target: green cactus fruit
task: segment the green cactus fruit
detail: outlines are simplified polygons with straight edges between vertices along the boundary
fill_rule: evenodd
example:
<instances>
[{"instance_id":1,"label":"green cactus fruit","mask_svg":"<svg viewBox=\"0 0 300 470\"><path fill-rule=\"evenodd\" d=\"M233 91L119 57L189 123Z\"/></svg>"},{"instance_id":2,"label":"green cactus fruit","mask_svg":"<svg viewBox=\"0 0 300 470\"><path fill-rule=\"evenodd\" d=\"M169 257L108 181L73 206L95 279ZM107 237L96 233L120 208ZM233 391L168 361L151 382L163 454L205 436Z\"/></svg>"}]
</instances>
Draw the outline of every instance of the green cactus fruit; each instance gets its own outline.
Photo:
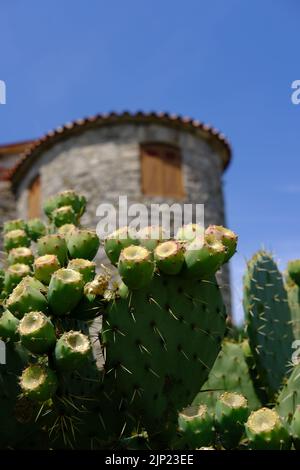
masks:
<instances>
[{"instance_id":1,"label":"green cactus fruit","mask_svg":"<svg viewBox=\"0 0 300 470\"><path fill-rule=\"evenodd\" d=\"M86 204L86 200L84 196L78 194L72 190L67 190L62 192L61 192L56 195L49 198L45 201L44 206L44 211L51 221L52 219L52 215L55 209L65 206L71 206L76 215L80 217L84 212Z\"/></svg>"},{"instance_id":2,"label":"green cactus fruit","mask_svg":"<svg viewBox=\"0 0 300 470\"><path fill-rule=\"evenodd\" d=\"M289 261L287 269L288 269L288 273L291 279L299 286L300 286L300 259L296 259L298 260Z\"/></svg>"},{"instance_id":3,"label":"green cactus fruit","mask_svg":"<svg viewBox=\"0 0 300 470\"><path fill-rule=\"evenodd\" d=\"M73 224L64 224L57 229L57 233L63 236L67 242L69 236L73 230L75 230L78 228Z\"/></svg>"},{"instance_id":4,"label":"green cactus fruit","mask_svg":"<svg viewBox=\"0 0 300 470\"><path fill-rule=\"evenodd\" d=\"M75 213L72 207L70 206L63 206L54 210L52 214L52 219L55 226L58 227L64 226L66 224L76 224L76 220L77 218Z\"/></svg>"},{"instance_id":5,"label":"green cactus fruit","mask_svg":"<svg viewBox=\"0 0 300 470\"><path fill-rule=\"evenodd\" d=\"M18 263L10 266L9 266L5 272L4 285L5 289L7 293L11 293L13 289L17 286L22 279L30 274L31 270L29 266L25 264Z\"/></svg>"},{"instance_id":6,"label":"green cactus fruit","mask_svg":"<svg viewBox=\"0 0 300 470\"><path fill-rule=\"evenodd\" d=\"M215 239L221 241L226 248L225 261L226 262L235 254L238 240L238 236L232 231L222 226L210 225L205 231L205 238L208 240L213 240Z\"/></svg>"},{"instance_id":7,"label":"green cactus fruit","mask_svg":"<svg viewBox=\"0 0 300 470\"><path fill-rule=\"evenodd\" d=\"M300 374L299 351L299 345L297 345L298 349L294 353L296 357L292 357L292 362L294 362L294 367L292 368L292 372L289 377L285 379L285 383L277 398L276 403L276 410L281 417L286 423L290 423L294 414L296 410L297 406L300 406Z\"/></svg>"},{"instance_id":8,"label":"green cactus fruit","mask_svg":"<svg viewBox=\"0 0 300 470\"><path fill-rule=\"evenodd\" d=\"M283 425L279 416L276 411L266 408L262 408L251 413L245 425L246 433L249 440L249 444L252 450L289 450L291 445L291 440L287 431Z\"/></svg>"},{"instance_id":9,"label":"green cactus fruit","mask_svg":"<svg viewBox=\"0 0 300 470\"><path fill-rule=\"evenodd\" d=\"M248 366L244 357L245 349L249 348L247 339L240 343L225 339L223 342L221 350L206 381L201 390L194 399L193 404L206 404L212 414L215 410L215 404L218 398L224 391L231 392L236 392L246 397L250 411L260 408L261 404L257 396L249 373Z\"/></svg>"},{"instance_id":10,"label":"green cactus fruit","mask_svg":"<svg viewBox=\"0 0 300 470\"><path fill-rule=\"evenodd\" d=\"M40 238L37 243L37 251L39 256L41 256L49 254L56 255L58 259L61 266L65 265L67 261L67 245L65 239L61 235L57 234L51 234Z\"/></svg>"},{"instance_id":11,"label":"green cactus fruit","mask_svg":"<svg viewBox=\"0 0 300 470\"><path fill-rule=\"evenodd\" d=\"M284 378L289 372L289 364L292 354L293 335L291 317L287 299L287 295L284 287L282 277L272 256L261 250L249 261L247 272L244 278L244 307L247 323L247 331L249 338L249 343L255 364L256 373L253 377L256 387L262 390L271 402L281 387Z\"/></svg>"},{"instance_id":12,"label":"green cactus fruit","mask_svg":"<svg viewBox=\"0 0 300 470\"><path fill-rule=\"evenodd\" d=\"M92 231L88 230L74 230L68 235L68 239L67 244L69 253L71 258L81 258L89 260L93 260L96 255L100 245L99 239L96 233Z\"/></svg>"},{"instance_id":13,"label":"green cactus fruit","mask_svg":"<svg viewBox=\"0 0 300 470\"><path fill-rule=\"evenodd\" d=\"M20 229L16 229L9 232L4 235L4 247L7 253L8 252L14 248L23 247L29 247L30 245L30 240L27 235L25 231Z\"/></svg>"},{"instance_id":14,"label":"green cactus fruit","mask_svg":"<svg viewBox=\"0 0 300 470\"><path fill-rule=\"evenodd\" d=\"M52 254L50 255L44 255L37 258L34 262L34 274L36 279L45 284L49 284L52 274L56 271L61 267L57 257L57 256Z\"/></svg>"},{"instance_id":15,"label":"green cactus fruit","mask_svg":"<svg viewBox=\"0 0 300 470\"><path fill-rule=\"evenodd\" d=\"M34 259L34 257L31 249L27 247L18 247L20 248L15 248L13 249L9 252L7 260L8 260L8 264L11 265L20 263L21 264L25 264L29 266L32 266Z\"/></svg>"},{"instance_id":16,"label":"green cactus fruit","mask_svg":"<svg viewBox=\"0 0 300 470\"><path fill-rule=\"evenodd\" d=\"M206 446L210 444L214 439L214 423L212 415L208 411L206 405L201 405L199 406L192 406L185 408L181 413L180 411L178 421L179 425L179 429L182 435L182 438L184 442L190 449L194 449L200 446Z\"/></svg>"},{"instance_id":17,"label":"green cactus fruit","mask_svg":"<svg viewBox=\"0 0 300 470\"><path fill-rule=\"evenodd\" d=\"M58 382L57 377L54 371L46 366L42 366L37 364L32 364L27 367L23 372L20 378L20 386L23 394L34 401L43 402L47 401L55 395L58 386Z\"/></svg>"},{"instance_id":18,"label":"green cactus fruit","mask_svg":"<svg viewBox=\"0 0 300 470\"><path fill-rule=\"evenodd\" d=\"M186 246L184 257L185 258L183 275L188 278L200 279L213 274L219 269L224 261L225 251L226 251L224 246L220 241L210 241L212 242L204 241L204 243L196 239Z\"/></svg>"},{"instance_id":19,"label":"green cactus fruit","mask_svg":"<svg viewBox=\"0 0 300 470\"><path fill-rule=\"evenodd\" d=\"M153 276L155 266L153 262L151 257L151 253L145 248L140 246L132 245L131 246L124 248L121 253L118 264L118 270L121 277L124 283L131 289L140 289L146 286L150 283Z\"/></svg>"},{"instance_id":20,"label":"green cactus fruit","mask_svg":"<svg viewBox=\"0 0 300 470\"><path fill-rule=\"evenodd\" d=\"M105 312L107 304L107 300L105 297L105 293L108 288L109 282L109 277L106 275L97 275L94 280L85 284L84 289L84 293L82 298L78 304L72 311L72 317L78 319L88 321L93 319L101 315Z\"/></svg>"},{"instance_id":21,"label":"green cactus fruit","mask_svg":"<svg viewBox=\"0 0 300 470\"><path fill-rule=\"evenodd\" d=\"M18 328L19 320L7 310L6 310L1 314L0 315L0 338L4 340L10 339L10 340L14 341L18 341L19 336L18 333Z\"/></svg>"},{"instance_id":22,"label":"green cactus fruit","mask_svg":"<svg viewBox=\"0 0 300 470\"><path fill-rule=\"evenodd\" d=\"M68 371L74 370L83 367L86 363L91 357L91 351L92 351L90 342L87 336L78 331L68 331L61 336L56 343L54 355L55 357L55 363L58 369Z\"/></svg>"},{"instance_id":23,"label":"green cactus fruit","mask_svg":"<svg viewBox=\"0 0 300 470\"><path fill-rule=\"evenodd\" d=\"M127 298L130 292L127 286L121 281L118 285L117 291L117 295L122 298L125 299Z\"/></svg>"},{"instance_id":24,"label":"green cactus fruit","mask_svg":"<svg viewBox=\"0 0 300 470\"><path fill-rule=\"evenodd\" d=\"M198 224L192 224L192 223L183 226L179 228L176 234L176 239L180 241L184 241L191 242L197 238L204 239L204 228Z\"/></svg>"},{"instance_id":25,"label":"green cactus fruit","mask_svg":"<svg viewBox=\"0 0 300 470\"><path fill-rule=\"evenodd\" d=\"M29 286L40 291L40 292L44 294L47 293L47 287L38 280L36 278L29 276L25 276L21 281L18 286L22 286L24 287Z\"/></svg>"},{"instance_id":26,"label":"green cactus fruit","mask_svg":"<svg viewBox=\"0 0 300 470\"><path fill-rule=\"evenodd\" d=\"M220 436L221 443L225 449L232 449L238 446L244 432L244 424L247 420L249 412L247 399L242 395L235 392L224 392L218 399L216 405L215 414L216 428Z\"/></svg>"},{"instance_id":27,"label":"green cactus fruit","mask_svg":"<svg viewBox=\"0 0 300 470\"><path fill-rule=\"evenodd\" d=\"M75 258L75 259L70 260L68 264L68 268L77 271L82 275L84 283L90 282L95 278L96 272L96 265L94 262L84 259L79 258Z\"/></svg>"},{"instance_id":28,"label":"green cactus fruit","mask_svg":"<svg viewBox=\"0 0 300 470\"><path fill-rule=\"evenodd\" d=\"M296 450L300 450L300 406L298 405L294 413L290 426L290 432L294 446Z\"/></svg>"},{"instance_id":29,"label":"green cactus fruit","mask_svg":"<svg viewBox=\"0 0 300 470\"><path fill-rule=\"evenodd\" d=\"M148 249L149 251L153 251L157 246L160 242L161 242L166 238L166 234L163 228L159 226L147 226L140 230L139 237L138 237L140 245L141 245Z\"/></svg>"},{"instance_id":30,"label":"green cactus fruit","mask_svg":"<svg viewBox=\"0 0 300 470\"><path fill-rule=\"evenodd\" d=\"M173 275L179 274L183 266L184 262L184 253L182 244L175 241L170 240L162 243L158 245L155 249L154 253L154 257L156 264L160 271L166 274Z\"/></svg>"},{"instance_id":31,"label":"green cactus fruit","mask_svg":"<svg viewBox=\"0 0 300 470\"><path fill-rule=\"evenodd\" d=\"M40 237L45 236L47 232L47 228L45 224L42 220L38 218L33 218L35 219L30 219L27 223L26 231L31 240L36 242Z\"/></svg>"},{"instance_id":32,"label":"green cactus fruit","mask_svg":"<svg viewBox=\"0 0 300 470\"><path fill-rule=\"evenodd\" d=\"M71 269L63 268L58 270L52 275L48 291L48 301L54 315L60 316L69 314L72 309L78 304L83 294L83 289L84 285L82 275L78 272Z\"/></svg>"},{"instance_id":33,"label":"green cactus fruit","mask_svg":"<svg viewBox=\"0 0 300 470\"><path fill-rule=\"evenodd\" d=\"M214 278L201 281L184 280L179 277L155 273L151 283L143 289L129 291L129 295L117 295L108 306L103 318L101 341L106 356L104 383L105 393L108 393L113 403L125 410L139 423L143 423L153 446L153 436L156 436L155 443L163 448L176 431L178 417L177 413L190 404L198 391L206 380L220 349L226 326L226 315L220 292ZM130 350L130 354L123 353Z\"/></svg>"},{"instance_id":34,"label":"green cactus fruit","mask_svg":"<svg viewBox=\"0 0 300 470\"><path fill-rule=\"evenodd\" d=\"M121 252L125 248L132 245L139 245L139 240L135 238L131 230L127 227L122 227L111 234L106 238L104 242L104 246L105 252L112 264L117 265Z\"/></svg>"},{"instance_id":35,"label":"green cactus fruit","mask_svg":"<svg viewBox=\"0 0 300 470\"><path fill-rule=\"evenodd\" d=\"M288 297L288 301L291 314L293 331L295 339L300 339L300 288L297 284L293 283L289 283L286 287Z\"/></svg>"},{"instance_id":36,"label":"green cactus fruit","mask_svg":"<svg viewBox=\"0 0 300 470\"><path fill-rule=\"evenodd\" d=\"M27 349L34 354L42 354L46 353L51 350L54 346L56 342L55 328L48 317L44 313L40 312L29 312L24 315L20 322L18 330L20 337L22 345Z\"/></svg>"},{"instance_id":37,"label":"green cactus fruit","mask_svg":"<svg viewBox=\"0 0 300 470\"><path fill-rule=\"evenodd\" d=\"M48 304L46 298L38 288L34 287L31 283L27 281L26 283L21 283L15 287L13 291L10 295L6 303L6 307L10 310L13 315L20 319L24 316L25 313L32 311L41 311L47 314L48 308Z\"/></svg>"},{"instance_id":38,"label":"green cactus fruit","mask_svg":"<svg viewBox=\"0 0 300 470\"><path fill-rule=\"evenodd\" d=\"M4 222L3 227L3 233L5 234L12 231L17 230L21 230L25 231L26 229L26 224L24 220L22 219L14 219L16 220L12 220Z\"/></svg>"}]
</instances>

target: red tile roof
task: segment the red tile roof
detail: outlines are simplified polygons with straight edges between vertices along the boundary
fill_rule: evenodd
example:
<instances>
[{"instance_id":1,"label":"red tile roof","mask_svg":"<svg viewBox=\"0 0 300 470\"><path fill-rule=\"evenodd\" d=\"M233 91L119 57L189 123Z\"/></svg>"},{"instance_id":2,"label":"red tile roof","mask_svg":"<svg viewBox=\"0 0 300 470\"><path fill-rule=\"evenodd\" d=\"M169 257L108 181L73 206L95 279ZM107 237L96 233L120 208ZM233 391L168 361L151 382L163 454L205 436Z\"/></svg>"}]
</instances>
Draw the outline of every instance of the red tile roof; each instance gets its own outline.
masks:
<instances>
[{"instance_id":1,"label":"red tile roof","mask_svg":"<svg viewBox=\"0 0 300 470\"><path fill-rule=\"evenodd\" d=\"M190 118L172 114L155 112L147 113L142 112L132 113L127 112L119 113L112 113L106 114L100 114L68 123L49 132L39 139L33 142L29 149L24 152L16 165L10 172L10 177L14 186L17 186L23 175L39 156L41 152L49 148L57 142L65 139L72 135L79 133L87 129L117 124L128 123L139 123L144 124L155 123L171 127L185 129L198 135L205 139L208 143L214 147L221 157L224 169L227 167L231 159L231 151L230 144L222 133L211 126Z\"/></svg>"}]
</instances>

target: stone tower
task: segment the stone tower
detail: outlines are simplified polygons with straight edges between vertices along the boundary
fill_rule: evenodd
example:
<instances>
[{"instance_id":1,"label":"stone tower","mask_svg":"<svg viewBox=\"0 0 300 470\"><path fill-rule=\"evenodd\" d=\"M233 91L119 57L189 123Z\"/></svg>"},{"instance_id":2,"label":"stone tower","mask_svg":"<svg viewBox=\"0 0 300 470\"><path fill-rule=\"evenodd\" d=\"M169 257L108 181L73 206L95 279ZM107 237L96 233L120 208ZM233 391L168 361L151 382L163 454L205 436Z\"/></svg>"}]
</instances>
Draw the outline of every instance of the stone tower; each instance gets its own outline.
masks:
<instances>
[{"instance_id":1,"label":"stone tower","mask_svg":"<svg viewBox=\"0 0 300 470\"><path fill-rule=\"evenodd\" d=\"M96 209L99 204L105 202L117 205L119 195L127 195L129 203L188 203L205 205L205 224L225 224L224 202L222 184L222 175L230 161L231 154L229 145L223 135L211 127L191 119L162 113L141 113L131 114L126 112L121 114L100 115L66 124L35 141L24 143L22 149L26 151L15 161L18 149L12 155L13 168L6 170L5 175L0 183L0 220L12 217L31 217L40 216L43 200L57 191L72 188L86 195L89 203L82 223L95 228L99 219L96 215ZM229 282L229 274L227 268L222 274L221 279L227 304L230 305ZM1 146L0 148L0 170L1 168ZM6 154L6 166L9 159Z\"/></svg>"}]
</instances>

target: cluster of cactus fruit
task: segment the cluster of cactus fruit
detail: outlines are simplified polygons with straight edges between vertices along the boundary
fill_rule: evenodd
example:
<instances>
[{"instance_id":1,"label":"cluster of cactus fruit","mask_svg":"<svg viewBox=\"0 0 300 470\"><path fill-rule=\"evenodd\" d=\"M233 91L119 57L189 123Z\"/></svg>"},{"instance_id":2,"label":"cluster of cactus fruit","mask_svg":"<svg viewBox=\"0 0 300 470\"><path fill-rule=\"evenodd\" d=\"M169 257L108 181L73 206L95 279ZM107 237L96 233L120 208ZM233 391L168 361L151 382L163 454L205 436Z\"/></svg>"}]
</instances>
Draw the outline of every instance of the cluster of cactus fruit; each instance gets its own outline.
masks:
<instances>
[{"instance_id":1,"label":"cluster of cactus fruit","mask_svg":"<svg viewBox=\"0 0 300 470\"><path fill-rule=\"evenodd\" d=\"M300 369L291 366L292 346L299 316L299 262L291 262L285 286L275 263L267 253L259 253L250 261L245 279L244 305L247 317L247 332L234 339L215 274L236 253L237 237L231 230L211 225L205 230L195 225L181 227L174 238L167 238L162 227L145 227L137 233L124 226L107 237L103 243L110 265L96 266L95 258L101 243L95 231L83 229L80 224L86 203L85 198L73 191L65 191L48 199L43 207L49 222L37 219L8 221L3 226L5 255L0 273L0 338L5 344L6 362L0 365L0 421L6 424L0 430L0 448L4 448L177 449L288 449L293 444L297 449L300 441L300 400Z\"/></svg>"}]
</instances>

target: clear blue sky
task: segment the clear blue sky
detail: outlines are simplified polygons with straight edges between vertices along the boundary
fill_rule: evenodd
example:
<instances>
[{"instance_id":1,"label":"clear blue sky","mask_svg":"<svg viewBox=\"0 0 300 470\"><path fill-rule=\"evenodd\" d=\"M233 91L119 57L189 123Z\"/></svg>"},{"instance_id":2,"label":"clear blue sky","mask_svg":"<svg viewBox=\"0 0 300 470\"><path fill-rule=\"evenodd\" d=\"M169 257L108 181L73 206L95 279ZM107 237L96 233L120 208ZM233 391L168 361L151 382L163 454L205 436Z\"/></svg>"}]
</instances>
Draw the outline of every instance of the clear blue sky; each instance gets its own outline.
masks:
<instances>
[{"instance_id":1,"label":"clear blue sky","mask_svg":"<svg viewBox=\"0 0 300 470\"><path fill-rule=\"evenodd\" d=\"M162 110L188 115L212 124L223 131L232 142L233 162L224 177L228 225L238 232L240 238L239 251L233 263L233 289L235 296L235 316L241 318L240 298L241 280L245 260L263 245L274 252L284 268L288 258L300 257L300 165L299 161L300 139L300 105L296 106L291 103L291 83L300 77L299 62L299 25L300 5L297 0L212 0L208 1L194 0L84 0L1 0L0 77L7 84L7 104L0 107L0 143L37 137L62 123L99 112L130 110Z\"/></svg>"}]
</instances>

